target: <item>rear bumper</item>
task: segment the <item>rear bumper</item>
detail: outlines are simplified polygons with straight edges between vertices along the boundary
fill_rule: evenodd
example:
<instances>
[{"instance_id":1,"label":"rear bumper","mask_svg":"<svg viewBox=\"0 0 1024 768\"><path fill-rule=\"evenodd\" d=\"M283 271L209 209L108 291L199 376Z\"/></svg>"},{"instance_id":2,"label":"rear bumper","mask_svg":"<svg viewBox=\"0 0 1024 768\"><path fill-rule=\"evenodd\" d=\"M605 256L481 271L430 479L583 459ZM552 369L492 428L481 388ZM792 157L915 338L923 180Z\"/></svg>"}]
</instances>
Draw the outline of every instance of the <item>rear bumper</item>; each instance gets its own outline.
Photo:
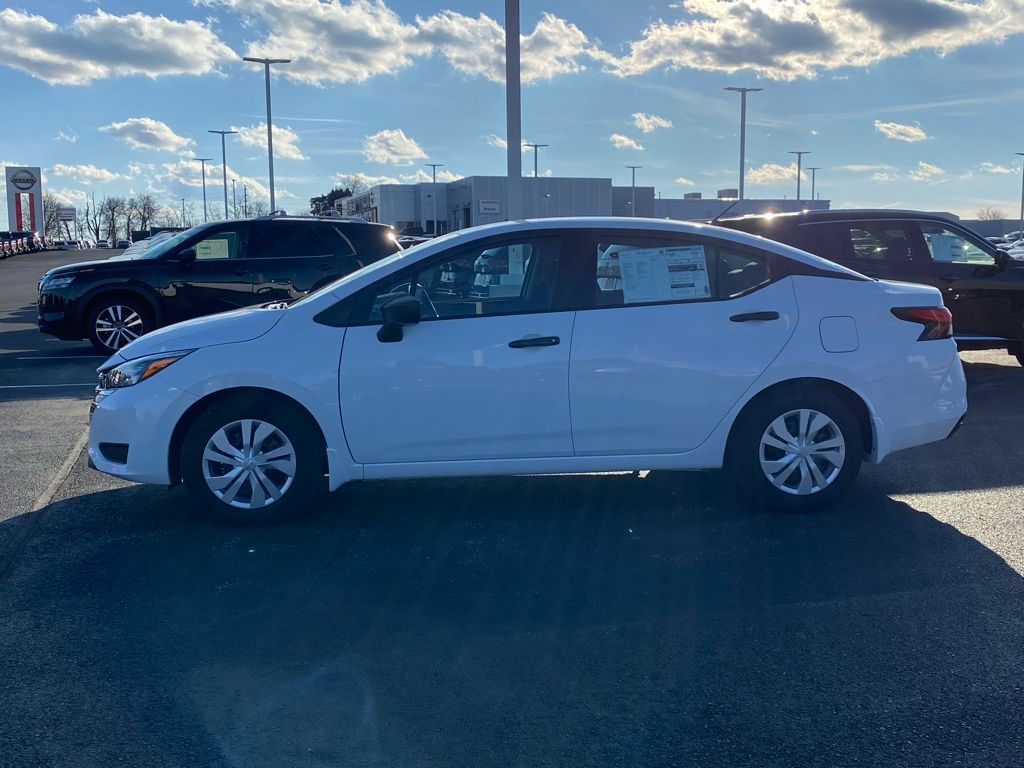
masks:
<instances>
[{"instance_id":1,"label":"rear bumper","mask_svg":"<svg viewBox=\"0 0 1024 768\"><path fill-rule=\"evenodd\" d=\"M872 459L877 463L893 452L946 439L958 429L967 412L967 386L963 369L954 341L919 341L902 370L873 384L869 394L873 407L872 417L875 434L875 450Z\"/></svg>"}]
</instances>

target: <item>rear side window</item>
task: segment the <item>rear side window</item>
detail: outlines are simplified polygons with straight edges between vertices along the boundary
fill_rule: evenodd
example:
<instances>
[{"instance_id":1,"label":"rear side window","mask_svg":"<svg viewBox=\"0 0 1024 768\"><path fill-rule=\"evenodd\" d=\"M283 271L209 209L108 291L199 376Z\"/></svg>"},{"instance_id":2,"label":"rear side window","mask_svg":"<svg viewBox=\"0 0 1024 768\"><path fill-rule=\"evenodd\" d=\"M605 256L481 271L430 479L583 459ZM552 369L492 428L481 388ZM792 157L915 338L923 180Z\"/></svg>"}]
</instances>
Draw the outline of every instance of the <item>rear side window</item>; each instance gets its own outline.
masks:
<instances>
[{"instance_id":1,"label":"rear side window","mask_svg":"<svg viewBox=\"0 0 1024 768\"><path fill-rule=\"evenodd\" d=\"M734 298L754 290L771 282L772 277L769 258L762 254L746 251L718 248L718 276L719 296L723 298Z\"/></svg>"},{"instance_id":2,"label":"rear side window","mask_svg":"<svg viewBox=\"0 0 1024 768\"><path fill-rule=\"evenodd\" d=\"M398 252L399 248L389 227L378 226L358 225L337 228L339 235L344 237L351 243L360 262L366 265Z\"/></svg>"},{"instance_id":3,"label":"rear side window","mask_svg":"<svg viewBox=\"0 0 1024 768\"><path fill-rule=\"evenodd\" d=\"M336 251L328 245L319 228L307 223L271 222L259 227L259 240L257 256L261 258L295 258L333 255Z\"/></svg>"},{"instance_id":4,"label":"rear side window","mask_svg":"<svg viewBox=\"0 0 1024 768\"><path fill-rule=\"evenodd\" d=\"M913 259L911 231L903 222L861 221L807 225L805 250L831 260L844 261L907 262Z\"/></svg>"}]
</instances>

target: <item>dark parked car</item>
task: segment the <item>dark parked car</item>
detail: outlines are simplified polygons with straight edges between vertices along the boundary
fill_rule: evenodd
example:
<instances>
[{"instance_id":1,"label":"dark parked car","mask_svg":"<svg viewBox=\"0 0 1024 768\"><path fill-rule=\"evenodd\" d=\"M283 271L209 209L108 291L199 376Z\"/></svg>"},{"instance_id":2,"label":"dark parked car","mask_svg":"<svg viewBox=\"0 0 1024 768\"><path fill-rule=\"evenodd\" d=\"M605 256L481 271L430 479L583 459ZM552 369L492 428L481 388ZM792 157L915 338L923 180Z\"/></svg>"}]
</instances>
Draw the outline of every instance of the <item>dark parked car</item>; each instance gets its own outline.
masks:
<instances>
[{"instance_id":1,"label":"dark parked car","mask_svg":"<svg viewBox=\"0 0 1024 768\"><path fill-rule=\"evenodd\" d=\"M353 220L274 216L259 219L208 223L176 234L140 253L58 267L47 272L40 281L37 317L39 330L66 340L89 339L97 350L109 354L150 330L183 320L252 305L297 299L320 287L399 250L390 227Z\"/></svg>"},{"instance_id":2,"label":"dark parked car","mask_svg":"<svg viewBox=\"0 0 1024 768\"><path fill-rule=\"evenodd\" d=\"M27 231L11 232L11 234L16 237L25 239L25 248L26 252L35 253L43 249L43 243L42 239L37 232Z\"/></svg>"},{"instance_id":3,"label":"dark parked car","mask_svg":"<svg viewBox=\"0 0 1024 768\"><path fill-rule=\"evenodd\" d=\"M809 211L793 214L774 214L719 220L717 224L758 235L793 246L851 268L869 277L930 285L939 288L952 315L955 338L961 349L1005 349L1024 366L1024 263L1015 260L980 235L944 216L914 211L882 210Z\"/></svg>"}]
</instances>

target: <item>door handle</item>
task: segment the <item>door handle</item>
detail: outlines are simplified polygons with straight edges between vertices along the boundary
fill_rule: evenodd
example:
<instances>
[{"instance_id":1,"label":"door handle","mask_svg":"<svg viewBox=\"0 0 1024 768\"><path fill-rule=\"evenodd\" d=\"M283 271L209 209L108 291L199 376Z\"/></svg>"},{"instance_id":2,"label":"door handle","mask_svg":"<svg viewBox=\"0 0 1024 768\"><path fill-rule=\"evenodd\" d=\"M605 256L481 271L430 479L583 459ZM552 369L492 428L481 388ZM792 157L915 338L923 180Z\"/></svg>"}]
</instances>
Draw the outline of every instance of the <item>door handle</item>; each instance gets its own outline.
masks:
<instances>
[{"instance_id":1,"label":"door handle","mask_svg":"<svg viewBox=\"0 0 1024 768\"><path fill-rule=\"evenodd\" d=\"M515 349L530 347L543 347L554 346L560 344L560 338L557 336L540 336L536 337L530 337L509 341L508 346Z\"/></svg>"},{"instance_id":2,"label":"door handle","mask_svg":"<svg viewBox=\"0 0 1024 768\"><path fill-rule=\"evenodd\" d=\"M941 282L952 283L957 281L957 277L952 275L943 275L938 278Z\"/></svg>"},{"instance_id":3,"label":"door handle","mask_svg":"<svg viewBox=\"0 0 1024 768\"><path fill-rule=\"evenodd\" d=\"M740 322L763 321L776 320L780 318L779 312L773 311L761 311L757 312L744 313L731 316L730 319L733 322Z\"/></svg>"}]
</instances>

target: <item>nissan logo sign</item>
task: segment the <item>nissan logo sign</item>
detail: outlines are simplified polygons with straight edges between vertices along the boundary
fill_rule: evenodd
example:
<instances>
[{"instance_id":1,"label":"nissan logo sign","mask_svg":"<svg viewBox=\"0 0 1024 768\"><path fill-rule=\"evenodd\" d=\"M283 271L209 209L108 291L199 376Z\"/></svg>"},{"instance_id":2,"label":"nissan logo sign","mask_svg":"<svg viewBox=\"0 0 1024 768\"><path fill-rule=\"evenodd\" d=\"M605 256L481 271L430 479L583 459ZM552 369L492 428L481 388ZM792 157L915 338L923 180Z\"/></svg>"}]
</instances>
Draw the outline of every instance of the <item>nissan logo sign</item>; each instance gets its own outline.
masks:
<instances>
[{"instance_id":1,"label":"nissan logo sign","mask_svg":"<svg viewBox=\"0 0 1024 768\"><path fill-rule=\"evenodd\" d=\"M37 183L37 179L32 173L27 170L20 170L11 176L10 181L18 190L24 191L33 188Z\"/></svg>"}]
</instances>

